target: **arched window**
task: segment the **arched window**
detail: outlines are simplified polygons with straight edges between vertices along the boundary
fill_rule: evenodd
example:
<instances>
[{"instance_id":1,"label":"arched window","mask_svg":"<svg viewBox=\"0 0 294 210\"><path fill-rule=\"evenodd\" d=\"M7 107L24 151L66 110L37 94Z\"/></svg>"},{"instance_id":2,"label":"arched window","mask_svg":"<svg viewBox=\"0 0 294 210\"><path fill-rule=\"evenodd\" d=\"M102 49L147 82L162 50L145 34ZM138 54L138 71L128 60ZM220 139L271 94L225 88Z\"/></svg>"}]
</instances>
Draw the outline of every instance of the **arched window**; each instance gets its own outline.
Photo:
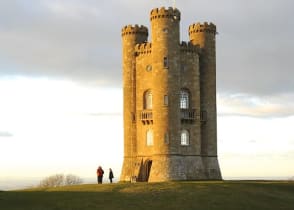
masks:
<instances>
[{"instance_id":1,"label":"arched window","mask_svg":"<svg viewBox=\"0 0 294 210\"><path fill-rule=\"evenodd\" d=\"M152 146L153 144L153 132L150 128L148 131L147 129L146 138L146 142L147 146Z\"/></svg>"},{"instance_id":2,"label":"arched window","mask_svg":"<svg viewBox=\"0 0 294 210\"><path fill-rule=\"evenodd\" d=\"M182 89L180 92L180 108L183 109L188 109L189 107L189 94L188 90Z\"/></svg>"},{"instance_id":3,"label":"arched window","mask_svg":"<svg viewBox=\"0 0 294 210\"><path fill-rule=\"evenodd\" d=\"M152 94L151 90L147 90L144 94L144 107L142 108L147 109L152 109Z\"/></svg>"},{"instance_id":4,"label":"arched window","mask_svg":"<svg viewBox=\"0 0 294 210\"><path fill-rule=\"evenodd\" d=\"M181 145L189 145L189 132L186 130L182 130L181 133Z\"/></svg>"}]
</instances>

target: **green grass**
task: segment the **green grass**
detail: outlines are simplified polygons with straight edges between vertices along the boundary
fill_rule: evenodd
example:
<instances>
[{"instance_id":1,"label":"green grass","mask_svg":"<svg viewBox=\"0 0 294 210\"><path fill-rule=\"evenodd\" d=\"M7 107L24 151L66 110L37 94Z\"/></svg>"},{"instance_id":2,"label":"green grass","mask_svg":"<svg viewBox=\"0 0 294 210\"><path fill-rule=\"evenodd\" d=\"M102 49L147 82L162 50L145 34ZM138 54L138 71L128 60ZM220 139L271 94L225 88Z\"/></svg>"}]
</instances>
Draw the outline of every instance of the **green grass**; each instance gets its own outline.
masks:
<instances>
[{"instance_id":1,"label":"green grass","mask_svg":"<svg viewBox=\"0 0 294 210\"><path fill-rule=\"evenodd\" d=\"M183 210L189 209L210 210L283 210L294 210L294 182L248 181L216 181L214 182L196 181L194 182L175 182L153 183L136 183L132 184L128 183L108 184L99 185L95 184L91 185L85 185L71 186L56 188L37 188L18 191L4 191L0 192L0 210L80 210L105 209L110 210L114 209L139 210L154 210L158 209Z\"/></svg>"}]
</instances>

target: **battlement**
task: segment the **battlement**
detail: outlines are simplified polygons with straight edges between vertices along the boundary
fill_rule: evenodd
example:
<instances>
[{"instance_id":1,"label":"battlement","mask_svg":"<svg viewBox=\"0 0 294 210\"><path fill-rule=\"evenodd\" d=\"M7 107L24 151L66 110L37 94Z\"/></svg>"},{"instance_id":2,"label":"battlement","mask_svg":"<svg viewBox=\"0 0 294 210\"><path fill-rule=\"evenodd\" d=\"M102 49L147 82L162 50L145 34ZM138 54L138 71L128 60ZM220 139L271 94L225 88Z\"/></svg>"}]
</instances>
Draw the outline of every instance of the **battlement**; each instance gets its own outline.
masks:
<instances>
[{"instance_id":1,"label":"battlement","mask_svg":"<svg viewBox=\"0 0 294 210\"><path fill-rule=\"evenodd\" d=\"M138 43L135 47L135 51L137 55L146 54L150 54L152 50L152 44L147 42L139 44Z\"/></svg>"},{"instance_id":2,"label":"battlement","mask_svg":"<svg viewBox=\"0 0 294 210\"><path fill-rule=\"evenodd\" d=\"M148 28L142 25L141 26L137 25L128 25L124 27L123 26L121 35L123 36L127 35L140 34L148 36Z\"/></svg>"},{"instance_id":3,"label":"battlement","mask_svg":"<svg viewBox=\"0 0 294 210\"><path fill-rule=\"evenodd\" d=\"M198 45L194 45L190 42L186 42L182 41L180 45L180 48L181 52L185 52L196 53L200 53L201 51L200 46Z\"/></svg>"},{"instance_id":4,"label":"battlement","mask_svg":"<svg viewBox=\"0 0 294 210\"><path fill-rule=\"evenodd\" d=\"M204 22L204 24L199 23L193 24L189 26L189 35L201 32L205 32L215 34L217 33L216 29L216 25L212 24L214 23L209 23L209 24L206 22Z\"/></svg>"},{"instance_id":5,"label":"battlement","mask_svg":"<svg viewBox=\"0 0 294 210\"><path fill-rule=\"evenodd\" d=\"M150 15L150 19L151 21L155 19L162 18L169 18L180 21L181 14L179 10L175 8L169 7L167 9L164 7L160 7L162 8L156 8L151 10Z\"/></svg>"}]
</instances>

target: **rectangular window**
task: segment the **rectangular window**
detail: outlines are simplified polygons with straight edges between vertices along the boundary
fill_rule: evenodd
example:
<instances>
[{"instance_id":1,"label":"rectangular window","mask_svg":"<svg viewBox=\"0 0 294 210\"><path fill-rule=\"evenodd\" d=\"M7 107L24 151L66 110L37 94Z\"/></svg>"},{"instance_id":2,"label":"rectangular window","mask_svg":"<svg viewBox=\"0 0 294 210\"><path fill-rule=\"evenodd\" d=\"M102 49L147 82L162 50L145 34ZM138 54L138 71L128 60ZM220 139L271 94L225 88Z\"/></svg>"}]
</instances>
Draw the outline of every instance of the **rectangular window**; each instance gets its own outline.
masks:
<instances>
[{"instance_id":1,"label":"rectangular window","mask_svg":"<svg viewBox=\"0 0 294 210\"><path fill-rule=\"evenodd\" d=\"M146 138L147 142L147 146L153 146L153 134L152 130L148 130L147 133Z\"/></svg>"},{"instance_id":2,"label":"rectangular window","mask_svg":"<svg viewBox=\"0 0 294 210\"><path fill-rule=\"evenodd\" d=\"M168 68L168 58L166 57L165 56L163 60L164 68Z\"/></svg>"},{"instance_id":3,"label":"rectangular window","mask_svg":"<svg viewBox=\"0 0 294 210\"><path fill-rule=\"evenodd\" d=\"M166 95L164 95L164 105L167 106L168 106L168 96Z\"/></svg>"}]
</instances>

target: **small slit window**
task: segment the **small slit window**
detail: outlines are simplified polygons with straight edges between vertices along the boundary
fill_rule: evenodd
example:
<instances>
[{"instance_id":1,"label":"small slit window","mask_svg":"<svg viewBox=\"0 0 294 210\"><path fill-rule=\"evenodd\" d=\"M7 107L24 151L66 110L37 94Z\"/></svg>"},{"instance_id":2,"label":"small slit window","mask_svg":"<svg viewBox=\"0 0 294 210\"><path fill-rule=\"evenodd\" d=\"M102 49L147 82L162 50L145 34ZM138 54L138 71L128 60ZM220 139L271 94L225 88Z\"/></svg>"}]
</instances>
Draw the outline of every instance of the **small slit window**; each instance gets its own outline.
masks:
<instances>
[{"instance_id":1,"label":"small slit window","mask_svg":"<svg viewBox=\"0 0 294 210\"><path fill-rule=\"evenodd\" d=\"M164 95L164 105L167 106L168 104L168 95Z\"/></svg>"},{"instance_id":2,"label":"small slit window","mask_svg":"<svg viewBox=\"0 0 294 210\"><path fill-rule=\"evenodd\" d=\"M164 57L163 62L164 68L168 68L168 58L166 57Z\"/></svg>"}]
</instances>

